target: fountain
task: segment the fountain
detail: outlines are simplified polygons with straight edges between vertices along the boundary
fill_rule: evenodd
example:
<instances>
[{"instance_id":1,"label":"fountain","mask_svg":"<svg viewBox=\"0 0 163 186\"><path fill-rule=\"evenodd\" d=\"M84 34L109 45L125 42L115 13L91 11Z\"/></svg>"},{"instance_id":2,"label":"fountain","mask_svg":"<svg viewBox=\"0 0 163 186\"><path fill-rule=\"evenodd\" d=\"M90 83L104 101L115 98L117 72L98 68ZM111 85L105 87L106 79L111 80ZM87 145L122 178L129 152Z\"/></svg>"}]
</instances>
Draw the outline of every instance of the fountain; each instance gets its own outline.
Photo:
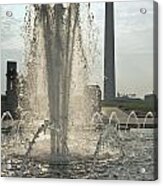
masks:
<instances>
[{"instance_id":1,"label":"fountain","mask_svg":"<svg viewBox=\"0 0 163 186\"><path fill-rule=\"evenodd\" d=\"M6 117L10 117L9 118L11 121L11 126L14 120L10 112L8 111L7 111L3 113L1 119L1 124L3 122Z\"/></svg>"},{"instance_id":2,"label":"fountain","mask_svg":"<svg viewBox=\"0 0 163 186\"><path fill-rule=\"evenodd\" d=\"M150 111L146 113L143 123L143 127L144 129L147 122L147 118L150 118L148 117L152 118L152 121L154 121L154 116L152 112Z\"/></svg>"},{"instance_id":3,"label":"fountain","mask_svg":"<svg viewBox=\"0 0 163 186\"><path fill-rule=\"evenodd\" d=\"M126 132L129 127L129 123L132 116L134 116L134 118L139 128L140 128L140 125L139 120L135 112L136 111L131 111L129 115L128 116L126 123L126 127L125 130Z\"/></svg>"},{"instance_id":4,"label":"fountain","mask_svg":"<svg viewBox=\"0 0 163 186\"><path fill-rule=\"evenodd\" d=\"M119 130L120 125L120 121L117 116L116 112L112 111L114 112L111 112L109 119L109 125L110 125L113 119L113 116L115 118L114 121L116 121L116 128L118 128Z\"/></svg>"},{"instance_id":5,"label":"fountain","mask_svg":"<svg viewBox=\"0 0 163 186\"><path fill-rule=\"evenodd\" d=\"M25 94L21 94L19 98L27 100L27 105L23 106L23 104L19 105L20 113L20 119L17 131L18 134L20 126L29 127L24 130L29 136L28 146L25 150L25 154L21 152L17 152L23 150L21 145L17 150L14 144L12 147L13 151L6 152L11 156L3 158L3 163L8 159L9 168L3 168L3 175L7 176L42 177L73 178L81 178L84 174L88 175L90 170L96 173L96 178L119 179L126 179L130 175L136 178L137 174L135 162L143 164L151 153L151 149L147 150L148 146L144 149L144 145L148 145L147 141L141 140L139 135L133 135L126 139L126 135L119 136L120 126L121 122L116 112L112 112L105 124L103 116L100 112L96 112L93 116L92 122L96 124L96 115L98 122L103 125L101 132L88 129L88 125L91 121L90 116L90 98L85 90L88 84L89 74L89 63L93 58L90 54L89 48L96 41L90 42L89 37L91 33L87 34L93 22L87 14L89 13L89 5L83 10L83 5L66 3L64 4L32 5L27 9L27 13L25 18L26 24L26 35L25 39L26 43L25 61L26 63L26 76L24 76L26 83L25 87L26 89ZM50 153L52 162L49 162L49 155L47 163L39 159L38 152L46 151L47 146L50 147ZM41 149L38 150L35 145L39 144L42 133L50 136L50 140L46 144L42 144ZM139 128L140 124L136 113L132 111L127 118L126 125L126 131L129 126L133 115ZM149 117L153 117L151 112L147 112L143 125L145 126ZM6 116L13 122L12 116L8 116L10 113L4 113L1 120L4 121ZM47 170L44 172L41 164L45 164ZM51 134L46 134L48 128ZM96 159L99 163L95 166ZM32 153L37 156L32 157ZM145 173L144 169L140 172ZM44 138L41 142L45 142ZM66 164L62 163L66 160ZM93 167L89 164L93 163ZM101 176L101 169L103 175ZM19 156L20 154L25 156Z\"/></svg>"},{"instance_id":6,"label":"fountain","mask_svg":"<svg viewBox=\"0 0 163 186\"><path fill-rule=\"evenodd\" d=\"M91 124L97 124L95 125L99 126L103 125L103 118L101 113L97 111L93 114L93 115L91 119Z\"/></svg>"},{"instance_id":7,"label":"fountain","mask_svg":"<svg viewBox=\"0 0 163 186\"><path fill-rule=\"evenodd\" d=\"M13 124L14 120L10 112L8 111L7 111L3 113L1 119L1 127L2 137L1 135L2 139L1 137L2 141L2 145L7 139L7 144L9 141L9 137L11 134L11 132L13 128ZM5 120L6 119L8 120Z\"/></svg>"},{"instance_id":8,"label":"fountain","mask_svg":"<svg viewBox=\"0 0 163 186\"><path fill-rule=\"evenodd\" d=\"M32 123L31 126L38 125L38 121L48 119L52 124L50 129L51 133L51 159L55 160L59 157L67 156L70 147L70 152L73 150L78 151L75 145L79 139L79 137L75 131L79 129L84 130L88 123L90 112L88 107L89 97L85 90L88 84L89 74L88 75L89 65L91 59L89 51L93 49L91 45L96 41L91 42L87 32L90 35L92 24L93 26L93 16L81 16L85 11L88 15L89 13L90 4L68 3L63 4L33 5L28 7L27 13L25 18L26 24L26 32L25 39L26 45L25 60L27 65L26 72L26 80L27 84L26 86L28 91L27 95L29 102L28 110L31 120L27 123ZM89 141L90 136L89 136L84 140ZM80 149L82 154L85 151ZM73 135L73 140L70 139Z\"/></svg>"},{"instance_id":9,"label":"fountain","mask_svg":"<svg viewBox=\"0 0 163 186\"><path fill-rule=\"evenodd\" d=\"M101 146L103 146L104 149L104 145L106 142L107 146L111 145L114 149L115 146L121 147L118 134L117 131L118 128L119 130L120 121L117 116L116 112L112 111L114 112L111 112L109 119L109 121L105 128L104 129L101 133L98 141L96 147L94 154L94 158L95 157L99 154Z\"/></svg>"}]
</instances>

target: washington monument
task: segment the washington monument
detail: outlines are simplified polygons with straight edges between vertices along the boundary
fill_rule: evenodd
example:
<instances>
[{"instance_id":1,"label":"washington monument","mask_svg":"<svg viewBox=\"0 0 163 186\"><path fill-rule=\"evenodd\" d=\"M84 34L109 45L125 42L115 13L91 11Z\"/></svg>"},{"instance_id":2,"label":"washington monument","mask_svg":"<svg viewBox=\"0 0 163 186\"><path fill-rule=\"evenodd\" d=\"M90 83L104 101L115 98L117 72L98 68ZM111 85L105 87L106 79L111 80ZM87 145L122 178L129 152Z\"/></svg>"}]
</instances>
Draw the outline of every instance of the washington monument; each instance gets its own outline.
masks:
<instances>
[{"instance_id":1,"label":"washington monument","mask_svg":"<svg viewBox=\"0 0 163 186\"><path fill-rule=\"evenodd\" d=\"M104 52L104 100L106 101L111 100L115 98L115 72L114 55L114 16L113 3L111 2L109 2L105 4L105 35Z\"/></svg>"}]
</instances>

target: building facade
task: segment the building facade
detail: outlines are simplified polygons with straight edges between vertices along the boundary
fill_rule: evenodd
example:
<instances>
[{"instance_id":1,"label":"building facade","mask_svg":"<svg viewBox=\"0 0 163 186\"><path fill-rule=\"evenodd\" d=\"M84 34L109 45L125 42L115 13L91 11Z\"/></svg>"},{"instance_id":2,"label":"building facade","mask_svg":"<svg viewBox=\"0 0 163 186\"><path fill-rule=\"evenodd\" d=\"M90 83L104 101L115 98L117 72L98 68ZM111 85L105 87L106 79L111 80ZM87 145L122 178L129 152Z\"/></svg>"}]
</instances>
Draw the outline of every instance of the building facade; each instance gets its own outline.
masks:
<instances>
[{"instance_id":1,"label":"building facade","mask_svg":"<svg viewBox=\"0 0 163 186\"><path fill-rule=\"evenodd\" d=\"M1 95L1 116L4 112L9 111L13 117L16 117L16 111L18 104L17 87L18 82L17 73L17 62L9 61L7 63L7 71L6 76L7 82L6 86L7 85L6 95Z\"/></svg>"}]
</instances>

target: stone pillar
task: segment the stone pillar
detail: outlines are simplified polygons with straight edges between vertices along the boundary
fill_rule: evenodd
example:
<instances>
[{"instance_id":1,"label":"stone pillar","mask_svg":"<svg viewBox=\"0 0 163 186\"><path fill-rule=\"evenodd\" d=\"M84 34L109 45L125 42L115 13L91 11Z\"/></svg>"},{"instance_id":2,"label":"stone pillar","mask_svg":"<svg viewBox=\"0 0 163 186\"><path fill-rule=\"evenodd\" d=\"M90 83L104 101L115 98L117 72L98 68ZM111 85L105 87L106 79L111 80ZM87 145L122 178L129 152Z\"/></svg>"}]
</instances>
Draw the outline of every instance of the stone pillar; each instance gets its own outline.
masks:
<instances>
[{"instance_id":1,"label":"stone pillar","mask_svg":"<svg viewBox=\"0 0 163 186\"><path fill-rule=\"evenodd\" d=\"M17 64L16 62L8 61L7 64L7 75L6 73L7 79L7 85L6 98L7 96L6 101L6 110L10 111L12 116L14 117L15 113L16 110L18 105L17 88Z\"/></svg>"}]
</instances>

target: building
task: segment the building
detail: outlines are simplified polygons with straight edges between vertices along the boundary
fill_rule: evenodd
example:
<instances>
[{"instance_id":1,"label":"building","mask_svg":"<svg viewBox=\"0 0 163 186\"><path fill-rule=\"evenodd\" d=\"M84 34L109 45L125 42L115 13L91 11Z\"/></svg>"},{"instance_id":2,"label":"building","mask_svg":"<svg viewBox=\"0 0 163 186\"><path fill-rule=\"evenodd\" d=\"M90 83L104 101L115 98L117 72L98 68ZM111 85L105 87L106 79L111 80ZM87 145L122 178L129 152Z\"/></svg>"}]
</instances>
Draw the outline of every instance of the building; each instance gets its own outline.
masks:
<instances>
[{"instance_id":1,"label":"building","mask_svg":"<svg viewBox=\"0 0 163 186\"><path fill-rule=\"evenodd\" d=\"M149 94L144 96L145 103L147 106L157 108L157 96L154 94Z\"/></svg>"},{"instance_id":2,"label":"building","mask_svg":"<svg viewBox=\"0 0 163 186\"><path fill-rule=\"evenodd\" d=\"M17 63L12 61L8 61L7 64L7 71L6 75L7 81L6 85L7 85L6 95L1 95L1 116L5 111L9 111L13 117L16 117L16 111L18 104L17 87L17 81L18 83L17 74Z\"/></svg>"}]
</instances>

